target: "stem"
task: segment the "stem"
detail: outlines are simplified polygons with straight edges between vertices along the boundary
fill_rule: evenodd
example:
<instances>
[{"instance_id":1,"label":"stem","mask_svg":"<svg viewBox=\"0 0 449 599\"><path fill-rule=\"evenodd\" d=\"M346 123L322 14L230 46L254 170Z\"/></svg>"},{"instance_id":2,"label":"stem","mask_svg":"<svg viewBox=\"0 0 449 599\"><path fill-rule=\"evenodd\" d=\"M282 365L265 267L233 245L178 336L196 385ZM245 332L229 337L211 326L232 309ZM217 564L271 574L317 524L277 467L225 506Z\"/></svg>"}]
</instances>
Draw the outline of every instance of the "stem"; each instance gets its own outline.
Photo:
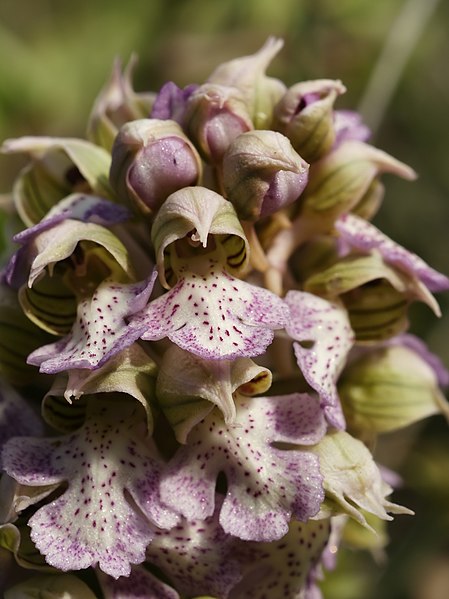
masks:
<instances>
[{"instance_id":1,"label":"stem","mask_svg":"<svg viewBox=\"0 0 449 599\"><path fill-rule=\"evenodd\" d=\"M367 86L359 106L359 111L374 134L378 129L387 107L392 98L397 87L406 64L426 26L438 4L439 0L406 0L389 33Z\"/></svg>"}]
</instances>

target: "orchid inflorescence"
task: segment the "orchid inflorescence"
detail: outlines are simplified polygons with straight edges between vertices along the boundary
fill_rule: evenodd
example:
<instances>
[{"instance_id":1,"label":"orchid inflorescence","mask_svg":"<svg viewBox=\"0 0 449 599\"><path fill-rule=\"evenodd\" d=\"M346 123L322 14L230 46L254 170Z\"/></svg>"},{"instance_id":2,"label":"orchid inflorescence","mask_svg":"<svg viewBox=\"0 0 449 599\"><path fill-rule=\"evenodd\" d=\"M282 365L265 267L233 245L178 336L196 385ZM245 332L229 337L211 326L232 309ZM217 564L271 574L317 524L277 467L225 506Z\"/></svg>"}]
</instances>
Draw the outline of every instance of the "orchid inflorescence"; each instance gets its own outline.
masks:
<instances>
[{"instance_id":1,"label":"orchid inflorescence","mask_svg":"<svg viewBox=\"0 0 449 599\"><path fill-rule=\"evenodd\" d=\"M88 123L87 139L30 137L4 141L3 152L25 154L30 159L15 183L12 202L24 228L12 238L20 246L10 258L2 274L1 330L0 463L0 545L10 553L2 558L12 571L5 598L34 597L40 591L72 599L189 599L200 596L221 599L317 599L323 570L332 568L347 525L379 530L392 514L412 513L387 499L398 477L375 462L373 454L378 436L448 409L441 388L449 383L449 373L419 338L407 333L409 304L418 300L440 315L433 292L449 289L449 280L370 224L383 199L382 173L392 173L412 181L414 170L366 142L371 134L357 113L333 108L345 87L335 80L304 81L290 87L265 73L283 43L271 37L257 53L219 65L204 84L180 88L170 81L156 93L135 93L132 84L133 60L124 71L118 62L95 104Z\"/></svg>"}]
</instances>

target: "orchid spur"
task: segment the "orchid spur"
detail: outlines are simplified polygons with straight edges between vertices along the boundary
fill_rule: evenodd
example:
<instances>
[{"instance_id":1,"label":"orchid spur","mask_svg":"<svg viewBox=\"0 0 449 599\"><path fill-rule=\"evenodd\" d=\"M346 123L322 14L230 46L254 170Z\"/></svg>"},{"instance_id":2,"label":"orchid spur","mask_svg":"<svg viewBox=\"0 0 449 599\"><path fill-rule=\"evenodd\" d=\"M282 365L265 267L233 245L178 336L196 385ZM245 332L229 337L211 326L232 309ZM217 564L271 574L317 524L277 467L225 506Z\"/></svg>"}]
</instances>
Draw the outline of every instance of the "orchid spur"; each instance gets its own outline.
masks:
<instances>
[{"instance_id":1,"label":"orchid spur","mask_svg":"<svg viewBox=\"0 0 449 599\"><path fill-rule=\"evenodd\" d=\"M412 512L388 499L393 490L372 452L376 438L435 412L449 413L441 390L449 381L446 367L421 342L406 334L409 304L421 300L440 313L433 292L449 289L449 280L369 223L382 199L381 173L391 172L413 180L414 170L368 144L369 132L357 114L333 108L346 87L339 81L320 79L290 86L265 73L283 43L271 37L257 53L219 65L204 83L181 89L171 81L155 93L136 93L131 85L132 63L123 73L118 63L92 110L86 140L30 137L3 142L3 153L26 153L30 162L19 175L11 198L24 226L3 272L0 323L2 333L0 415L0 547L14 567L15 580L2 580L6 599L49 593L74 599L200 599L318 599L324 569L331 568L342 528L350 520L372 531L370 521ZM28 355L15 351L11 321L23 340ZM395 389L388 402L380 401L376 381ZM408 368L419 383L409 402Z\"/></svg>"}]
</instances>

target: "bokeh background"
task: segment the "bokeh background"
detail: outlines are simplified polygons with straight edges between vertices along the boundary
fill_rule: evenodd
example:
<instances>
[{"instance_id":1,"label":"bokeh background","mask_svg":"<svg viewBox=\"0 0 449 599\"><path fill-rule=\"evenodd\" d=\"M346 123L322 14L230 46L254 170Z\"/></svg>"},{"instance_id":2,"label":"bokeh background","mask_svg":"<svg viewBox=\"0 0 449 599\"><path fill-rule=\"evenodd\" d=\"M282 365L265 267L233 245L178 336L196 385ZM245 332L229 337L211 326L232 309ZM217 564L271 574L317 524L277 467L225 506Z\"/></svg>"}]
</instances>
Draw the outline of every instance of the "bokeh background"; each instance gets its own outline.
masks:
<instances>
[{"instance_id":1,"label":"bokeh background","mask_svg":"<svg viewBox=\"0 0 449 599\"><path fill-rule=\"evenodd\" d=\"M163 82L171 78L179 85L203 81L220 61L255 52L270 34L285 38L285 47L268 72L290 84L300 80L319 78L340 78L349 90L338 102L338 108L360 109L367 123L373 127L373 143L416 169L420 178L414 184L384 176L387 190L385 201L374 222L394 239L414 251L441 271L449 274L449 73L449 2L445 0L126 0L0 0L0 139L25 135L83 136L92 101L110 74L113 59L119 56L125 63L134 51L140 57L135 76L135 89L157 91ZM414 518L399 516L389 529L391 539L386 562L379 556L343 550L339 558L341 569L328 576L324 586L327 599L449 599L449 430L444 419L436 417L383 440L378 452L384 461L400 470L405 484L394 498L418 512ZM444 317L438 320L426 307L416 306L411 312L412 330L424 338L449 367L449 293L439 297ZM4 156L0 158L0 195L7 196L22 160Z\"/></svg>"}]
</instances>

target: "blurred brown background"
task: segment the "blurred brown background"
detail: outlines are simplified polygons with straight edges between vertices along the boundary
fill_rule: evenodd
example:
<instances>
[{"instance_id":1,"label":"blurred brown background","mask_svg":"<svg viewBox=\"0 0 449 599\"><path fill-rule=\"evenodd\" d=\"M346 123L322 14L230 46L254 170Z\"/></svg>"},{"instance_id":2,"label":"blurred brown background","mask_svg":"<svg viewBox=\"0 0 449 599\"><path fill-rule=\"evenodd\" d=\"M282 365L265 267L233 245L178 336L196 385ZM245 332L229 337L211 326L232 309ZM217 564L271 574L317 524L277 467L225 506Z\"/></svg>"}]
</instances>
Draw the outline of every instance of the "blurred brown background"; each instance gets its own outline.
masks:
<instances>
[{"instance_id":1,"label":"blurred brown background","mask_svg":"<svg viewBox=\"0 0 449 599\"><path fill-rule=\"evenodd\" d=\"M373 143L418 170L419 178L415 184L384 176L387 191L384 203L375 221L386 233L448 275L449 271L449 202L448 133L449 79L447 66L449 55L449 4L448 0L225 0L69 0L0 0L0 139L25 135L83 136L91 104L110 72L114 57L119 56L126 62L133 51L140 57L134 83L138 90L158 90L163 82L172 78L179 86L204 80L220 61L255 52L270 34L283 37L286 45L268 72L290 84L300 80L319 78L340 78L349 90L338 102L338 108L361 108L366 121L375 128ZM390 528L391 539L388 564L377 565L369 554L341 553L342 572L329 577L325 595L330 599L448 599L449 593L449 435L446 423L435 417L424 424L385 440L382 452L404 475L405 485L395 498L418 512L416 518L399 517ZM426 307L415 307L412 312L412 330L425 338L449 367L449 293L439 296L444 318L437 320ZM20 162L18 158L0 157L0 194L8 193Z\"/></svg>"}]
</instances>

